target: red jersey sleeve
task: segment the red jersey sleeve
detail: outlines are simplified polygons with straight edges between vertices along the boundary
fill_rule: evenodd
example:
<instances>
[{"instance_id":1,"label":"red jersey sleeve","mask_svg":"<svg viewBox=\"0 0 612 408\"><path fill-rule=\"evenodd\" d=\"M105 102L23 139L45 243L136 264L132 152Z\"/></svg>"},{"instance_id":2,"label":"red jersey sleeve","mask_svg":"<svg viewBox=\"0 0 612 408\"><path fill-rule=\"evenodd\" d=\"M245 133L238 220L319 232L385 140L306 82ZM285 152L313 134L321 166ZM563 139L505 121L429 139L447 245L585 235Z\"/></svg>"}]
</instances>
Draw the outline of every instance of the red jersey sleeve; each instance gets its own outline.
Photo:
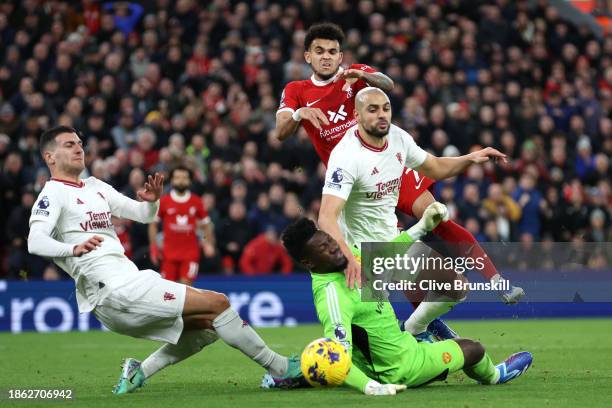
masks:
<instances>
[{"instance_id":1,"label":"red jersey sleeve","mask_svg":"<svg viewBox=\"0 0 612 408\"><path fill-rule=\"evenodd\" d=\"M372 67L365 64L353 64L347 69L359 69L364 71L368 73L374 73L378 72L377 70Z\"/></svg>"},{"instance_id":2,"label":"red jersey sleeve","mask_svg":"<svg viewBox=\"0 0 612 408\"><path fill-rule=\"evenodd\" d=\"M378 71L371 67L365 64L353 64L347 69L358 69L364 71L368 73L374 73L378 72ZM368 86L369 86L367 82L363 80L360 80L355 83L355 88L353 89L357 92L362 89Z\"/></svg>"},{"instance_id":3,"label":"red jersey sleeve","mask_svg":"<svg viewBox=\"0 0 612 408\"><path fill-rule=\"evenodd\" d=\"M299 83L294 81L287 84L282 92L280 104L277 113L285 111L291 112L295 111L301 107L299 95Z\"/></svg>"}]
</instances>

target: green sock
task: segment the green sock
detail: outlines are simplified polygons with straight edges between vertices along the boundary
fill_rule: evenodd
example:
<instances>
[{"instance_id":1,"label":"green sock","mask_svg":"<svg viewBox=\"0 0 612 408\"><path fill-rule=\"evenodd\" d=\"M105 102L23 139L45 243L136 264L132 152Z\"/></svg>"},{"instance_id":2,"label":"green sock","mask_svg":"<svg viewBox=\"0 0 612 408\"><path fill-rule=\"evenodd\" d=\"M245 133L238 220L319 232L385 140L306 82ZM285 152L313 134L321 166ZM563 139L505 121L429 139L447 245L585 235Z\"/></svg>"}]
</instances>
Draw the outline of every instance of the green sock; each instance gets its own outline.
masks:
<instances>
[{"instance_id":1,"label":"green sock","mask_svg":"<svg viewBox=\"0 0 612 408\"><path fill-rule=\"evenodd\" d=\"M483 384L495 384L499 379L499 372L495 367L491 359L486 352L481 361L474 365L463 369L464 373L471 378L475 379Z\"/></svg>"}]
</instances>

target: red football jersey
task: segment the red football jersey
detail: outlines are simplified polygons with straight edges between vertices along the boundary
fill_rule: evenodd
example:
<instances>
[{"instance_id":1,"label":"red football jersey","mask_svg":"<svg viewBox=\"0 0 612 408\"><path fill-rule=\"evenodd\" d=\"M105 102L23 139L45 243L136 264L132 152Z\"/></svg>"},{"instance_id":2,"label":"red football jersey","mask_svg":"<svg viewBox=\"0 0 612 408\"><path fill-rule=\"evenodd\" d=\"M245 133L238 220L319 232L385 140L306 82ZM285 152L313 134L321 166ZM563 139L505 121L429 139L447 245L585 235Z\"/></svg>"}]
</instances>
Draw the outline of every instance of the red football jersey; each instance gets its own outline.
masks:
<instances>
[{"instance_id":1,"label":"red football jersey","mask_svg":"<svg viewBox=\"0 0 612 408\"><path fill-rule=\"evenodd\" d=\"M163 245L163 258L167 260L190 260L197 261L200 257L200 252L198 240L196 233L196 223L198 220L209 221L208 214L204 207L202 200L196 195L189 193L182 197L173 192L161 197L158 215L163 224L163 232L164 236Z\"/></svg>"},{"instance_id":2,"label":"red football jersey","mask_svg":"<svg viewBox=\"0 0 612 408\"><path fill-rule=\"evenodd\" d=\"M313 75L309 80L294 81L287 84L281 97L281 102L277 113L284 111L293 112L302 107L312 107L319 108L328 117L329 125L323 126L321 131L317 130L309 121L302 121L301 123L311 140L318 155L326 166L332 150L341 139L347 129L356 124L354 117L355 94L369 85L363 80L356 81L345 89L346 81L342 80L334 83L332 79L325 81L319 81ZM360 69L369 73L378 72L369 66L361 64L353 64L348 69Z\"/></svg>"}]
</instances>

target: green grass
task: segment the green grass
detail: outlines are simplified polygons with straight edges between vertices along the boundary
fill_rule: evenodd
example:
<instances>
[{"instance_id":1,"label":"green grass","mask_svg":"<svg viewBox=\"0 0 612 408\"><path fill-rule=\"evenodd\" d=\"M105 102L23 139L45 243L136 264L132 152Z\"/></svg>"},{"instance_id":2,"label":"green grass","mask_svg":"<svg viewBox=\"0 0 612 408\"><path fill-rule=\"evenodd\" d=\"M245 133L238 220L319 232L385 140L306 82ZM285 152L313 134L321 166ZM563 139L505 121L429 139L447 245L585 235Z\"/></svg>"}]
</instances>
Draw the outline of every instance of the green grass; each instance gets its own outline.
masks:
<instances>
[{"instance_id":1,"label":"green grass","mask_svg":"<svg viewBox=\"0 0 612 408\"><path fill-rule=\"evenodd\" d=\"M445 382L407 391L395 397L367 397L347 388L285 391L265 391L258 388L263 370L238 352L219 341L188 360L166 369L150 379L146 387L133 394L117 397L110 392L118 377L121 359L126 356L143 358L159 346L155 343L103 332L40 334L0 334L0 406L41 407L59 406L116 407L238 407L299 407L364 405L386 407L547 407L579 406L600 407L611 406L612 384L612 320L547 320L501 321L454 322L453 327L465 336L480 340L487 348L494 360L498 361L515 351L528 350L534 354L534 366L521 378L502 386L477 386L461 373L454 374ZM321 336L320 328L314 324L295 328L263 329L259 331L268 344L281 353L297 352L310 340ZM72 403L61 402L7 401L7 388L73 388L75 399Z\"/></svg>"}]
</instances>

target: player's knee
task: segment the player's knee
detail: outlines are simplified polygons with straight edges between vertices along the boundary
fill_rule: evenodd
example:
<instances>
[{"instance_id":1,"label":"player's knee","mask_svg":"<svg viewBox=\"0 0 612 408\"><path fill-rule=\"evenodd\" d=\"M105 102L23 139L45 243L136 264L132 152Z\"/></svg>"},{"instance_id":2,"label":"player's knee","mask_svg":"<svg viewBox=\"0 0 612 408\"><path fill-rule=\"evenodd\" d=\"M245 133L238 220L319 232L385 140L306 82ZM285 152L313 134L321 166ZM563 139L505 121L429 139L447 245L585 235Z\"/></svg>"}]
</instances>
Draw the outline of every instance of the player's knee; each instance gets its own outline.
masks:
<instances>
[{"instance_id":1,"label":"player's knee","mask_svg":"<svg viewBox=\"0 0 612 408\"><path fill-rule=\"evenodd\" d=\"M422 217L425 210L429 205L435 201L433 195L429 191L425 191L420 194L414 202L412 206L412 212L414 216L420 219Z\"/></svg>"},{"instance_id":2,"label":"player's knee","mask_svg":"<svg viewBox=\"0 0 612 408\"><path fill-rule=\"evenodd\" d=\"M480 342L472 340L466 339L459 339L458 342L463 352L464 356L464 367L470 367L476 364L481 361L485 354L485 348Z\"/></svg>"},{"instance_id":3,"label":"player's knee","mask_svg":"<svg viewBox=\"0 0 612 408\"><path fill-rule=\"evenodd\" d=\"M230 307L230 303L228 298L225 294L214 292L210 293L211 299L209 299L211 306L212 311L216 314L220 314L221 313Z\"/></svg>"}]
</instances>

